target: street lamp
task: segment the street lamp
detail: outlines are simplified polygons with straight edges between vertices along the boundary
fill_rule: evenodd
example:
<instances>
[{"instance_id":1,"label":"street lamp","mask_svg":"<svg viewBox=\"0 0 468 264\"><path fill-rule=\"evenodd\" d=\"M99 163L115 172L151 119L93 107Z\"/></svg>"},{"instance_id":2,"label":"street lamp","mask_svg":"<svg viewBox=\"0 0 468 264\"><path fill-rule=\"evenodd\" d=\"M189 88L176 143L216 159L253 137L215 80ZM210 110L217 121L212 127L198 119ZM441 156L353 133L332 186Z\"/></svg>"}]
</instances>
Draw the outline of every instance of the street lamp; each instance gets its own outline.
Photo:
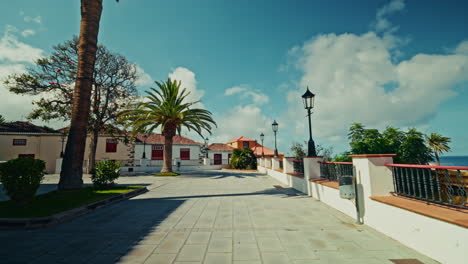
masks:
<instances>
[{"instance_id":1,"label":"street lamp","mask_svg":"<svg viewBox=\"0 0 468 264\"><path fill-rule=\"evenodd\" d=\"M264 151L263 147L264 135L265 134L261 133L260 136L262 148L262 157L264 157Z\"/></svg>"},{"instance_id":2,"label":"street lamp","mask_svg":"<svg viewBox=\"0 0 468 264\"><path fill-rule=\"evenodd\" d=\"M276 140L276 134L278 130L278 124L275 119L273 123L272 122L272 127L274 134L275 140L275 144L274 157L278 157L277 143Z\"/></svg>"},{"instance_id":3,"label":"street lamp","mask_svg":"<svg viewBox=\"0 0 468 264\"><path fill-rule=\"evenodd\" d=\"M143 152L142 159L146 159L146 149L145 151L146 145L146 141L148 136L145 134L143 136L144 142L143 140L144 146Z\"/></svg>"},{"instance_id":4,"label":"street lamp","mask_svg":"<svg viewBox=\"0 0 468 264\"><path fill-rule=\"evenodd\" d=\"M317 156L315 146L315 144L312 138L311 117L311 110L314 106L314 99L315 95L311 92L310 91L308 87L307 88L306 92L302 95L304 106L305 109L307 110L309 123L309 131L308 152L308 157L315 157Z\"/></svg>"},{"instance_id":5,"label":"street lamp","mask_svg":"<svg viewBox=\"0 0 468 264\"><path fill-rule=\"evenodd\" d=\"M208 146L208 140L210 140L206 137L204 140L205 146L205 157L208 158L208 149L209 151Z\"/></svg>"}]
</instances>

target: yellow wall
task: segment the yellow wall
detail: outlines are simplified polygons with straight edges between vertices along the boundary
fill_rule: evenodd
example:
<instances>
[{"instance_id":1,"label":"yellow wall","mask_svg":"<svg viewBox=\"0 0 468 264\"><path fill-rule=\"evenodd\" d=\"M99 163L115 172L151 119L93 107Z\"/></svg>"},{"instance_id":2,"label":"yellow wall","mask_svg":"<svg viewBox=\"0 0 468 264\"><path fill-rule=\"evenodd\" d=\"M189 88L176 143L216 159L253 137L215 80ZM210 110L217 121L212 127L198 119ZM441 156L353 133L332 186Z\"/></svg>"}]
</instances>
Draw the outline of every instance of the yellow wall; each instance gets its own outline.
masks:
<instances>
[{"instance_id":1,"label":"yellow wall","mask_svg":"<svg viewBox=\"0 0 468 264\"><path fill-rule=\"evenodd\" d=\"M6 161L12 159L17 158L19 154L34 154L35 158L43 160L46 162L46 169L47 173L55 173L55 168L56 160L60 158L61 146L61 137L58 135L36 135L32 136L20 135L0 135L0 161ZM105 159L124 160L129 160L129 155L128 146L118 140L117 152L113 153L105 153L106 139L110 138L112 137L104 137L99 137L96 155L97 160ZM26 139L27 143L26 146L13 146L13 139ZM86 141L86 146L84 159L87 160L89 156L89 136Z\"/></svg>"}]
</instances>

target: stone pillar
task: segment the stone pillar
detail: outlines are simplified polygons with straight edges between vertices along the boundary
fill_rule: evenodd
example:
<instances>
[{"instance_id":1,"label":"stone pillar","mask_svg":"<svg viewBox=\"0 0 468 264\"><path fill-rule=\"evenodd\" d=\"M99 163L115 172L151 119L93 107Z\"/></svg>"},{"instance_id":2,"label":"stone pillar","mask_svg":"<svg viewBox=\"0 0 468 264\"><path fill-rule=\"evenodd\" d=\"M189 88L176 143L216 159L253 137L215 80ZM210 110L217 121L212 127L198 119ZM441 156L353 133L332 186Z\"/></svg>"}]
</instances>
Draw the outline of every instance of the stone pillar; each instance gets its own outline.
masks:
<instances>
[{"instance_id":1,"label":"stone pillar","mask_svg":"<svg viewBox=\"0 0 468 264\"><path fill-rule=\"evenodd\" d=\"M273 166L271 166L273 170L275 170L279 169L279 162L278 158L273 158L271 159L272 165Z\"/></svg>"},{"instance_id":2,"label":"stone pillar","mask_svg":"<svg viewBox=\"0 0 468 264\"><path fill-rule=\"evenodd\" d=\"M283 160L283 172L286 173L292 173L294 172L293 161L296 158L292 157L284 157Z\"/></svg>"},{"instance_id":3,"label":"stone pillar","mask_svg":"<svg viewBox=\"0 0 468 264\"><path fill-rule=\"evenodd\" d=\"M311 184L309 183L309 179L319 179L320 177L320 165L319 161L320 161L324 160L322 156L319 156L315 157L305 157L303 158L304 164L304 180L306 181L307 187L307 195L312 196Z\"/></svg>"},{"instance_id":4,"label":"stone pillar","mask_svg":"<svg viewBox=\"0 0 468 264\"><path fill-rule=\"evenodd\" d=\"M372 196L389 196L394 190L393 177L391 168L385 166L386 163L393 163L393 158L396 154L363 154L361 155L351 155L355 169L356 177L358 185L362 190L362 194L365 199L367 199Z\"/></svg>"}]
</instances>

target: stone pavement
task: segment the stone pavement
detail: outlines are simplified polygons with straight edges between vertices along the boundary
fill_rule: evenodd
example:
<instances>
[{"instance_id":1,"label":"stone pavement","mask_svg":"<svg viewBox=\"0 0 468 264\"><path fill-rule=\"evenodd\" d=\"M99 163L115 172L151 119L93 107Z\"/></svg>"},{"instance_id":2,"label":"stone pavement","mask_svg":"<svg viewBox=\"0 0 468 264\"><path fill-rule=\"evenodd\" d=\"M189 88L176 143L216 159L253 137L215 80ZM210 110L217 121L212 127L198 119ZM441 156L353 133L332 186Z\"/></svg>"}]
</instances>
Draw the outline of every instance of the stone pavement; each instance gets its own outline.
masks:
<instances>
[{"instance_id":1,"label":"stone pavement","mask_svg":"<svg viewBox=\"0 0 468 264\"><path fill-rule=\"evenodd\" d=\"M0 263L139 263L176 264L209 263L218 264L229 263L244 264L277 263L281 264L348 263L393 263L388 259L417 259L422 263L438 263L366 226L356 226L353 219L309 197L300 195L288 188L278 189L273 186L280 184L268 176L250 173L211 171L207 172L188 173L184 176L174 177L124 177L119 182L149 184L150 192L102 209L67 223L45 229L22 231L0 231Z\"/></svg>"}]
</instances>

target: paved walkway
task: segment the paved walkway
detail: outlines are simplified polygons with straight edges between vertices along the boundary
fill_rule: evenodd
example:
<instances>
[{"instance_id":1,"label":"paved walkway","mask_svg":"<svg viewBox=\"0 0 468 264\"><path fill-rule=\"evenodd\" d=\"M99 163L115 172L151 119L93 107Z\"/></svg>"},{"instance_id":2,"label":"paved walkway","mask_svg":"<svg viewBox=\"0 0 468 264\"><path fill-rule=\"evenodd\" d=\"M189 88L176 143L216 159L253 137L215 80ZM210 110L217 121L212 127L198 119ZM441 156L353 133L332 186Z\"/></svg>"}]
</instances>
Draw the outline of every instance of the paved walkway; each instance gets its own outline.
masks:
<instances>
[{"instance_id":1,"label":"paved walkway","mask_svg":"<svg viewBox=\"0 0 468 264\"><path fill-rule=\"evenodd\" d=\"M393 263L388 259L417 259L423 263L437 263L432 260L365 226L354 226L354 220L327 206L307 196L296 196L294 190L274 188L280 184L268 176L253 174L244 174L213 171L170 178L150 177L126 177L120 182L149 183L151 191L132 199L99 210L93 213L52 228L26 231L0 231L0 263L139 263L176 264L207 263L219 264L228 263L245 264L264 263L295 264L334 263Z\"/></svg>"}]
</instances>

